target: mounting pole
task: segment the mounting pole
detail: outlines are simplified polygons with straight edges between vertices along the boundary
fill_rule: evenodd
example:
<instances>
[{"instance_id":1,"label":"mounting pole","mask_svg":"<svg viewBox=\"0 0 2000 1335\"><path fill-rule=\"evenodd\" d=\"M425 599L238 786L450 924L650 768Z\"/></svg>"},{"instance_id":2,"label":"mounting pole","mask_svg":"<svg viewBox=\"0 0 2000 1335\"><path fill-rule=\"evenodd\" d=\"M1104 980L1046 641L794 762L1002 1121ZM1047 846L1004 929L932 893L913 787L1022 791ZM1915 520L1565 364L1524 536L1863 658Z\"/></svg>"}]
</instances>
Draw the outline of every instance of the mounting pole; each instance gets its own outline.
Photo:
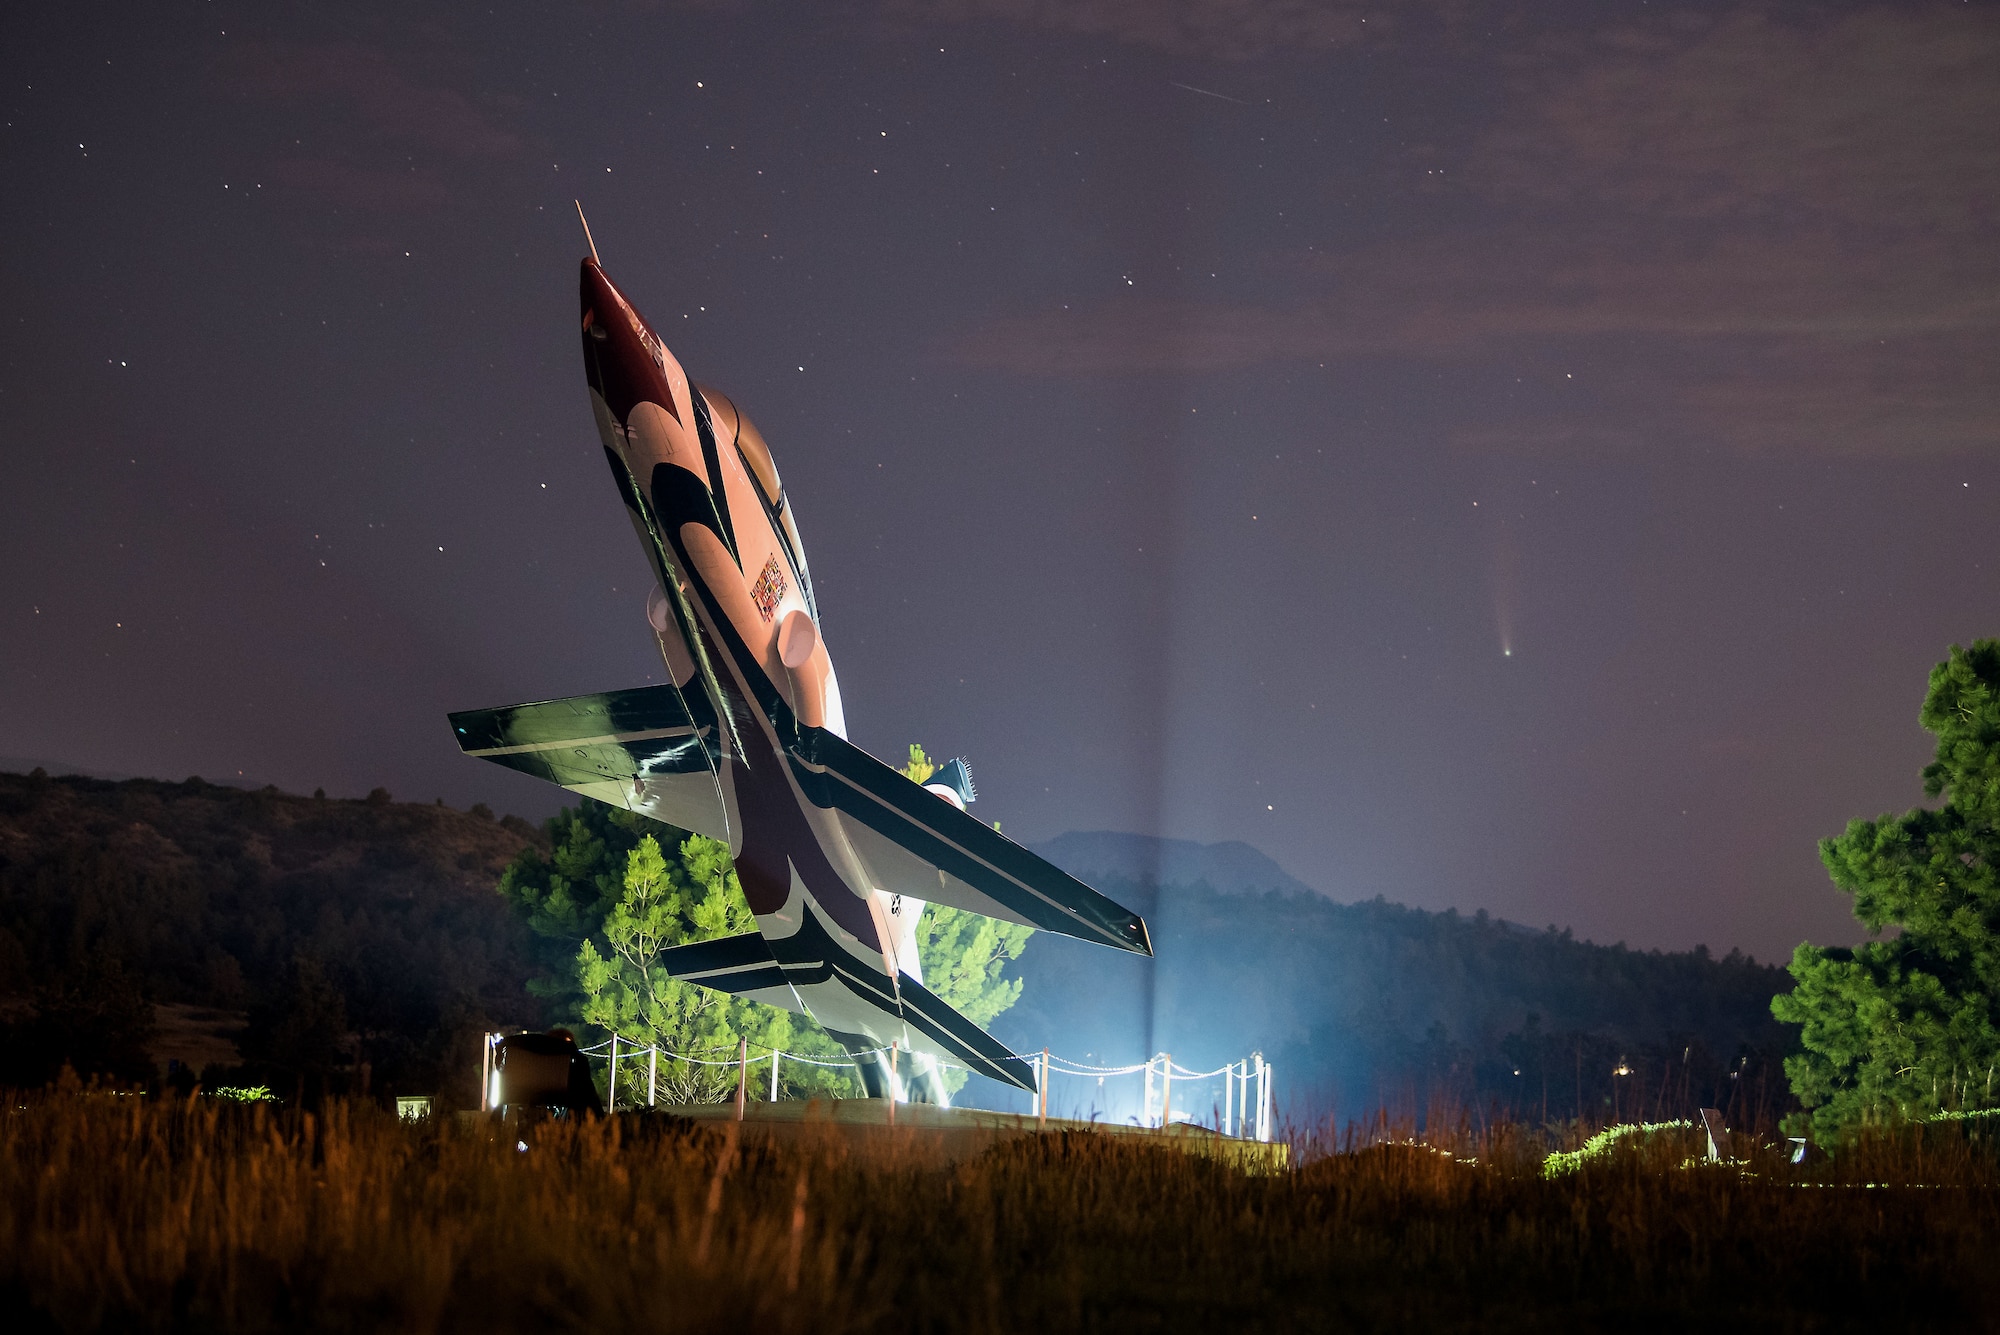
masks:
<instances>
[{"instance_id":1,"label":"mounting pole","mask_svg":"<svg viewBox=\"0 0 2000 1335\"><path fill-rule=\"evenodd\" d=\"M735 1099L735 1121L742 1122L745 1118L747 1086L747 1038L739 1037L739 1079Z\"/></svg>"},{"instance_id":2,"label":"mounting pole","mask_svg":"<svg viewBox=\"0 0 2000 1335\"><path fill-rule=\"evenodd\" d=\"M614 1029L611 1040L608 1085L607 1114L615 1112L616 1088L616 1079L619 1037Z\"/></svg>"},{"instance_id":3,"label":"mounting pole","mask_svg":"<svg viewBox=\"0 0 2000 1335\"><path fill-rule=\"evenodd\" d=\"M583 229L593 262L601 265L587 221L581 208L580 201L573 201L581 224Z\"/></svg>"}]
</instances>

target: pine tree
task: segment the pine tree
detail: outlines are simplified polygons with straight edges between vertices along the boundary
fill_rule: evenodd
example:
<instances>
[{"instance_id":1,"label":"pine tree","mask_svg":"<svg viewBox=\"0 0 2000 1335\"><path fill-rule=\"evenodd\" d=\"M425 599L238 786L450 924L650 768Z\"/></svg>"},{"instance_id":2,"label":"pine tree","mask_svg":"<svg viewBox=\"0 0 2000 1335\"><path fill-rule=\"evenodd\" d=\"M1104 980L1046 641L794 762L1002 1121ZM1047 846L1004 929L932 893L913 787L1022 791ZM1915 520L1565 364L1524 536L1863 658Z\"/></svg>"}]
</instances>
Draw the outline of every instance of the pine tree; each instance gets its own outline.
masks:
<instances>
[{"instance_id":1,"label":"pine tree","mask_svg":"<svg viewBox=\"0 0 2000 1335\"><path fill-rule=\"evenodd\" d=\"M709 1061L726 1059L744 1037L760 1064L772 1048L836 1064L780 1063L781 1097L850 1096L860 1089L843 1049L810 1019L672 980L656 963L658 952L673 945L756 930L726 845L587 798L547 822L551 851L526 850L504 871L499 890L541 941L542 972L527 983L563 1023L630 1041ZM706 1101L734 1091L735 1067L669 1061L662 1065L657 1096L662 1102ZM637 1062L620 1070L619 1102L643 1097L646 1072ZM764 1092L769 1086L753 1072L753 1089Z\"/></svg>"},{"instance_id":2,"label":"pine tree","mask_svg":"<svg viewBox=\"0 0 2000 1335\"><path fill-rule=\"evenodd\" d=\"M564 1021L685 1056L712 1060L733 1051L740 1036L757 1055L776 1047L800 1056L844 1063L845 1053L813 1020L676 981L656 961L669 946L756 930L725 845L586 798L548 821L549 854L528 848L504 871L499 890L540 940L543 971L527 984ZM1019 1000L1023 983L1003 976L1007 963L1021 956L1033 929L936 904L926 904L916 937L927 989L983 1027ZM661 1065L659 1099L691 1103L721 1097L734 1089L735 1070L674 1060ZM794 1063L780 1068L783 1095L850 1094L859 1090L850 1069ZM912 745L904 774L921 783L937 771L921 747ZM643 1093L644 1071L636 1064L620 1072L620 1102ZM948 1087L956 1091L967 1078L961 1070L946 1071Z\"/></svg>"},{"instance_id":3,"label":"pine tree","mask_svg":"<svg viewBox=\"0 0 2000 1335\"><path fill-rule=\"evenodd\" d=\"M657 961L662 950L675 945L756 930L724 851L718 868L714 850L698 846L716 842L687 836L680 867L670 867L654 836L646 834L629 854L622 895L604 918L601 934L610 954L601 953L593 936L583 940L574 963L585 1023L640 1045L657 1045L671 1055L659 1063L656 1096L666 1103L712 1102L730 1094L739 1075L732 1063L740 1038L760 1055L793 1047L792 1017L788 1012L676 980ZM628 1099L643 1091L648 1073L636 1063L623 1074L621 1093Z\"/></svg>"},{"instance_id":4,"label":"pine tree","mask_svg":"<svg viewBox=\"0 0 2000 1335\"><path fill-rule=\"evenodd\" d=\"M623 893L623 877L629 855L649 830L666 839L668 847L677 847L685 833L586 797L579 806L561 810L543 826L551 847L547 856L532 846L523 850L503 872L498 890L537 938L540 972L528 981L528 990L547 1004L558 1019L575 1020L582 1000L573 967L579 944L600 929L607 914Z\"/></svg>"},{"instance_id":5,"label":"pine tree","mask_svg":"<svg viewBox=\"0 0 2000 1335\"><path fill-rule=\"evenodd\" d=\"M1820 854L1837 887L1853 896L1855 916L1876 936L1893 927L1899 934L1847 950L1800 944L1789 968L1798 985L1771 1003L1778 1019L1801 1025L1804 1052L1787 1060L1785 1068L1818 1136L1831 1138L1862 1124L2000 1104L2000 844L2000 640L1982 640L1951 654L1933 670L1919 720L1937 739L1936 759L1922 772L1925 795L1945 798L1941 806L1850 824L1843 836L1821 842Z\"/></svg>"}]
</instances>

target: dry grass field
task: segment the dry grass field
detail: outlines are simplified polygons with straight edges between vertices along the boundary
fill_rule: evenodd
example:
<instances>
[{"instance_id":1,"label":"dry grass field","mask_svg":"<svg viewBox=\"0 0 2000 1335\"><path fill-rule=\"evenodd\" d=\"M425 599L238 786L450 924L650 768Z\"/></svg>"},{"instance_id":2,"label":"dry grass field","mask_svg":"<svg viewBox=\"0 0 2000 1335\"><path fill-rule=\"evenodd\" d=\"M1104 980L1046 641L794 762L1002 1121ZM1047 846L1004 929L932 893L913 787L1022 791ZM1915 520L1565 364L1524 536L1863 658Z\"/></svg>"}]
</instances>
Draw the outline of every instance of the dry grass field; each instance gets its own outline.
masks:
<instances>
[{"instance_id":1,"label":"dry grass field","mask_svg":"<svg viewBox=\"0 0 2000 1335\"><path fill-rule=\"evenodd\" d=\"M533 1128L526 1151L490 1125L401 1124L371 1105L332 1105L320 1115L69 1090L8 1097L0 1125L0 1303L12 1329L506 1331L1114 1331L1688 1329L1843 1330L1993 1328L2000 1319L2000 1176L1986 1147L1952 1128L1882 1137L1809 1170L1771 1159L1741 1169L1687 1163L1688 1138L1660 1134L1551 1178L1543 1173L1543 1144L1514 1130L1305 1154L1288 1170L1254 1176L1212 1161L1091 1133L1033 1135L949 1165L907 1140L865 1153L835 1137L754 1148L715 1128L639 1117Z\"/></svg>"}]
</instances>

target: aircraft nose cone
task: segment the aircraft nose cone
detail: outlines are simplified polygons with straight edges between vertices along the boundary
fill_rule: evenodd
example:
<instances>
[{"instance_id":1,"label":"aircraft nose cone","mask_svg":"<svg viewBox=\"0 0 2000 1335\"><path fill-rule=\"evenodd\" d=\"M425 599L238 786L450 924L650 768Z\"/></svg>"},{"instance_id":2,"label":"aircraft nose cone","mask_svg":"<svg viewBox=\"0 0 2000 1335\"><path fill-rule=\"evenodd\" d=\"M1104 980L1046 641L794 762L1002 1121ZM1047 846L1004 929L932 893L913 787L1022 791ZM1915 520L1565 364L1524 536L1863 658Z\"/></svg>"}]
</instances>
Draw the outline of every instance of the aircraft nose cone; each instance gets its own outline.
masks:
<instances>
[{"instance_id":1,"label":"aircraft nose cone","mask_svg":"<svg viewBox=\"0 0 2000 1335\"><path fill-rule=\"evenodd\" d=\"M580 277L581 333L587 379L622 423L638 403L655 402L678 421L682 415L674 390L685 381L679 366L636 310L614 286L594 259L584 260Z\"/></svg>"}]
</instances>

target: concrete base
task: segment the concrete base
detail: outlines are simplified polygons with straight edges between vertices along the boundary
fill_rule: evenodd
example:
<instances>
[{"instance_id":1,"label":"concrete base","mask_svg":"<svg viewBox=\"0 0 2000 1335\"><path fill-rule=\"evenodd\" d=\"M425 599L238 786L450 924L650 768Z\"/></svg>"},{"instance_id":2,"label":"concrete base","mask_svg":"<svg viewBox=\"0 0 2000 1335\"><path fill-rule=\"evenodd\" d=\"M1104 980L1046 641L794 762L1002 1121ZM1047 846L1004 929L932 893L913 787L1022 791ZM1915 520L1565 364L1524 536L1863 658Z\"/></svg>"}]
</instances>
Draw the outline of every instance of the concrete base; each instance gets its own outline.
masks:
<instances>
[{"instance_id":1,"label":"concrete base","mask_svg":"<svg viewBox=\"0 0 2000 1335\"><path fill-rule=\"evenodd\" d=\"M619 1110L618 1116L673 1117L717 1128L735 1125L748 1143L800 1144L819 1140L845 1143L850 1149L951 1162L978 1155L1004 1141L1037 1134L1082 1133L1159 1146L1222 1161L1251 1172L1277 1171L1289 1162L1289 1146L1227 1137L1213 1130L1189 1124L1160 1128L1050 1118L1040 1125L1033 1116L921 1104L888 1104L886 1100L814 1100L746 1103L742 1122L737 1124L735 1102Z\"/></svg>"}]
</instances>

